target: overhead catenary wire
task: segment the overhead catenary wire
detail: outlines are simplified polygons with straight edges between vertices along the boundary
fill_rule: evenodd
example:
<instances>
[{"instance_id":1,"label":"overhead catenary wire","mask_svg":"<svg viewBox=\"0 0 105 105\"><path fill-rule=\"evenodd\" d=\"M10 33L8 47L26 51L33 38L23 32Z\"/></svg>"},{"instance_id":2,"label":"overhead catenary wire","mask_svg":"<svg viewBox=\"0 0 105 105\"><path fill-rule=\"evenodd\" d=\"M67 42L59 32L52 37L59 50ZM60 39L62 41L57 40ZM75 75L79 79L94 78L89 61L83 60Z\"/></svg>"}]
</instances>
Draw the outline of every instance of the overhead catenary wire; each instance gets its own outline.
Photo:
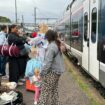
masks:
<instances>
[{"instance_id":1,"label":"overhead catenary wire","mask_svg":"<svg viewBox=\"0 0 105 105\"><path fill-rule=\"evenodd\" d=\"M32 3L33 7L34 7L38 10L37 15L37 19L41 21L46 20L48 24L48 20L52 20L53 19L58 18L58 16L54 17L52 17L52 18L47 15L52 12L44 11L44 13L38 6L36 2L37 1L32 0ZM38 17L39 15L39 19ZM52 14L53 14L54 13L52 13Z\"/></svg>"},{"instance_id":2,"label":"overhead catenary wire","mask_svg":"<svg viewBox=\"0 0 105 105\"><path fill-rule=\"evenodd\" d=\"M45 11L43 13L42 10L38 7L38 3L34 0L31 0L32 2L33 7L37 8L38 12L37 13L37 18L38 16L43 18L48 18L48 14L52 12ZM73 0L65 0L64 5L63 4L61 12L57 15L55 16L58 18L62 18L66 10L67 5L69 5L71 3L69 2ZM53 14L54 13L52 13L52 14ZM43 16L44 17L42 17L42 16ZM40 21L41 21L41 20L40 19Z\"/></svg>"},{"instance_id":3,"label":"overhead catenary wire","mask_svg":"<svg viewBox=\"0 0 105 105\"><path fill-rule=\"evenodd\" d=\"M41 12L43 11L37 6L36 6L37 4L36 1L32 0L33 4L36 4L36 5L34 5L42 16L44 16L48 18L49 11L42 10L45 12ZM50 11L50 13L51 13L51 12ZM58 16L57 15L57 17L58 17Z\"/></svg>"}]
</instances>

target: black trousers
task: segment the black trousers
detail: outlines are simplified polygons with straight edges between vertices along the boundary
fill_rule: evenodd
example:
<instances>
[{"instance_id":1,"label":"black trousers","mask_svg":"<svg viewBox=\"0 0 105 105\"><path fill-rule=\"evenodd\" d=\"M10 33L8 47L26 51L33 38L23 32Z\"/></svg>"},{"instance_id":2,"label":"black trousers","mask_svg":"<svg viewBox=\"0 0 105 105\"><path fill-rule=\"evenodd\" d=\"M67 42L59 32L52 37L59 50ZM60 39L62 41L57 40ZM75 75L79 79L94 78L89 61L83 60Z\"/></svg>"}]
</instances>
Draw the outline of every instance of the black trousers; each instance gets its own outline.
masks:
<instances>
[{"instance_id":1,"label":"black trousers","mask_svg":"<svg viewBox=\"0 0 105 105\"><path fill-rule=\"evenodd\" d=\"M3 77L4 76L6 75L5 71L6 65L7 57L0 55L0 73Z\"/></svg>"},{"instance_id":2,"label":"black trousers","mask_svg":"<svg viewBox=\"0 0 105 105\"><path fill-rule=\"evenodd\" d=\"M24 57L20 57L18 61L19 61L19 68L20 66L19 71L19 77L22 78L25 76L25 72L27 61L27 57L26 56Z\"/></svg>"},{"instance_id":3,"label":"black trousers","mask_svg":"<svg viewBox=\"0 0 105 105\"><path fill-rule=\"evenodd\" d=\"M9 60L9 81L12 82L16 82L17 83L20 77L23 77L25 73L26 65L27 61L27 57L21 57L17 58L13 57L10 57Z\"/></svg>"}]
</instances>

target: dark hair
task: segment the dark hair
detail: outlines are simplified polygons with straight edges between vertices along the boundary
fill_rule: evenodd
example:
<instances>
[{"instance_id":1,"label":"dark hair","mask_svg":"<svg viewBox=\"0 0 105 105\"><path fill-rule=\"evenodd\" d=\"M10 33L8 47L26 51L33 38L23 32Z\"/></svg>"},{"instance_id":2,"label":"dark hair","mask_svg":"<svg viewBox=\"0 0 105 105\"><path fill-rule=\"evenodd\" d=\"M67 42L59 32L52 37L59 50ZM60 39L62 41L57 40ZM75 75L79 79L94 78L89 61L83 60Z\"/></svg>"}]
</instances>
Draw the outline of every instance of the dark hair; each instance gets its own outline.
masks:
<instances>
[{"instance_id":1,"label":"dark hair","mask_svg":"<svg viewBox=\"0 0 105 105\"><path fill-rule=\"evenodd\" d=\"M10 26L9 29L9 33L11 33L11 30L17 26L17 25L14 24Z\"/></svg>"},{"instance_id":2,"label":"dark hair","mask_svg":"<svg viewBox=\"0 0 105 105\"><path fill-rule=\"evenodd\" d=\"M49 42L49 43L56 40L56 35L54 31L52 30L48 30L45 35L45 36Z\"/></svg>"},{"instance_id":3,"label":"dark hair","mask_svg":"<svg viewBox=\"0 0 105 105\"><path fill-rule=\"evenodd\" d=\"M61 51L60 48L60 44L61 44L59 40L58 39L58 33L57 32L52 30L48 30L45 35L45 36L50 44L52 41L55 41L56 45L57 44L59 51Z\"/></svg>"},{"instance_id":4,"label":"dark hair","mask_svg":"<svg viewBox=\"0 0 105 105\"><path fill-rule=\"evenodd\" d=\"M59 37L60 39L63 35L63 33L59 33Z\"/></svg>"},{"instance_id":5,"label":"dark hair","mask_svg":"<svg viewBox=\"0 0 105 105\"><path fill-rule=\"evenodd\" d=\"M4 25L0 27L2 28L1 29L2 31L6 29L7 27L8 26Z\"/></svg>"}]
</instances>

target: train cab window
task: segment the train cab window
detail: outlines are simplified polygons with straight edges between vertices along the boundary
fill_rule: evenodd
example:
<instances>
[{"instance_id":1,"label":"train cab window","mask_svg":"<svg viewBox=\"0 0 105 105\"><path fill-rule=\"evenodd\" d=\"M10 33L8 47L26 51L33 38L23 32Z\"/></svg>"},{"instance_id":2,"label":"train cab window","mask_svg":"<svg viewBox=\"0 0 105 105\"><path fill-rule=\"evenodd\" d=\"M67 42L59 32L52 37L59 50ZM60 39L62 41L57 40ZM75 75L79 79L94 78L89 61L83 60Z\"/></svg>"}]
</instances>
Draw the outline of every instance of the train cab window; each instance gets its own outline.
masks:
<instances>
[{"instance_id":1,"label":"train cab window","mask_svg":"<svg viewBox=\"0 0 105 105\"><path fill-rule=\"evenodd\" d=\"M87 11L84 15L84 40L87 41L88 37L88 15Z\"/></svg>"},{"instance_id":2,"label":"train cab window","mask_svg":"<svg viewBox=\"0 0 105 105\"><path fill-rule=\"evenodd\" d=\"M95 43L96 41L96 37L97 25L97 8L94 8L92 11L92 24L91 35L91 39L92 43Z\"/></svg>"}]
</instances>

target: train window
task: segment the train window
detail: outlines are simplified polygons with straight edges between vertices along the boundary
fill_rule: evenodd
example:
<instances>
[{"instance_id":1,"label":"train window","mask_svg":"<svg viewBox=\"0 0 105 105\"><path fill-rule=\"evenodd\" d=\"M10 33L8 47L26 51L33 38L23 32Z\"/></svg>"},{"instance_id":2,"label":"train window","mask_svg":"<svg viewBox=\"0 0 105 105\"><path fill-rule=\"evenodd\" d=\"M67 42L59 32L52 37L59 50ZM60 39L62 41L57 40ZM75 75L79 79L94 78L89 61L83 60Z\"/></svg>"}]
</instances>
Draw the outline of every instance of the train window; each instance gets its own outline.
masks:
<instances>
[{"instance_id":1,"label":"train window","mask_svg":"<svg viewBox=\"0 0 105 105\"><path fill-rule=\"evenodd\" d=\"M92 31L91 35L91 39L92 43L95 43L96 41L96 37L97 25L97 8L94 8L92 11L92 29L91 33Z\"/></svg>"},{"instance_id":2,"label":"train window","mask_svg":"<svg viewBox=\"0 0 105 105\"><path fill-rule=\"evenodd\" d=\"M88 13L86 12L84 16L84 40L87 41L88 35Z\"/></svg>"}]
</instances>

